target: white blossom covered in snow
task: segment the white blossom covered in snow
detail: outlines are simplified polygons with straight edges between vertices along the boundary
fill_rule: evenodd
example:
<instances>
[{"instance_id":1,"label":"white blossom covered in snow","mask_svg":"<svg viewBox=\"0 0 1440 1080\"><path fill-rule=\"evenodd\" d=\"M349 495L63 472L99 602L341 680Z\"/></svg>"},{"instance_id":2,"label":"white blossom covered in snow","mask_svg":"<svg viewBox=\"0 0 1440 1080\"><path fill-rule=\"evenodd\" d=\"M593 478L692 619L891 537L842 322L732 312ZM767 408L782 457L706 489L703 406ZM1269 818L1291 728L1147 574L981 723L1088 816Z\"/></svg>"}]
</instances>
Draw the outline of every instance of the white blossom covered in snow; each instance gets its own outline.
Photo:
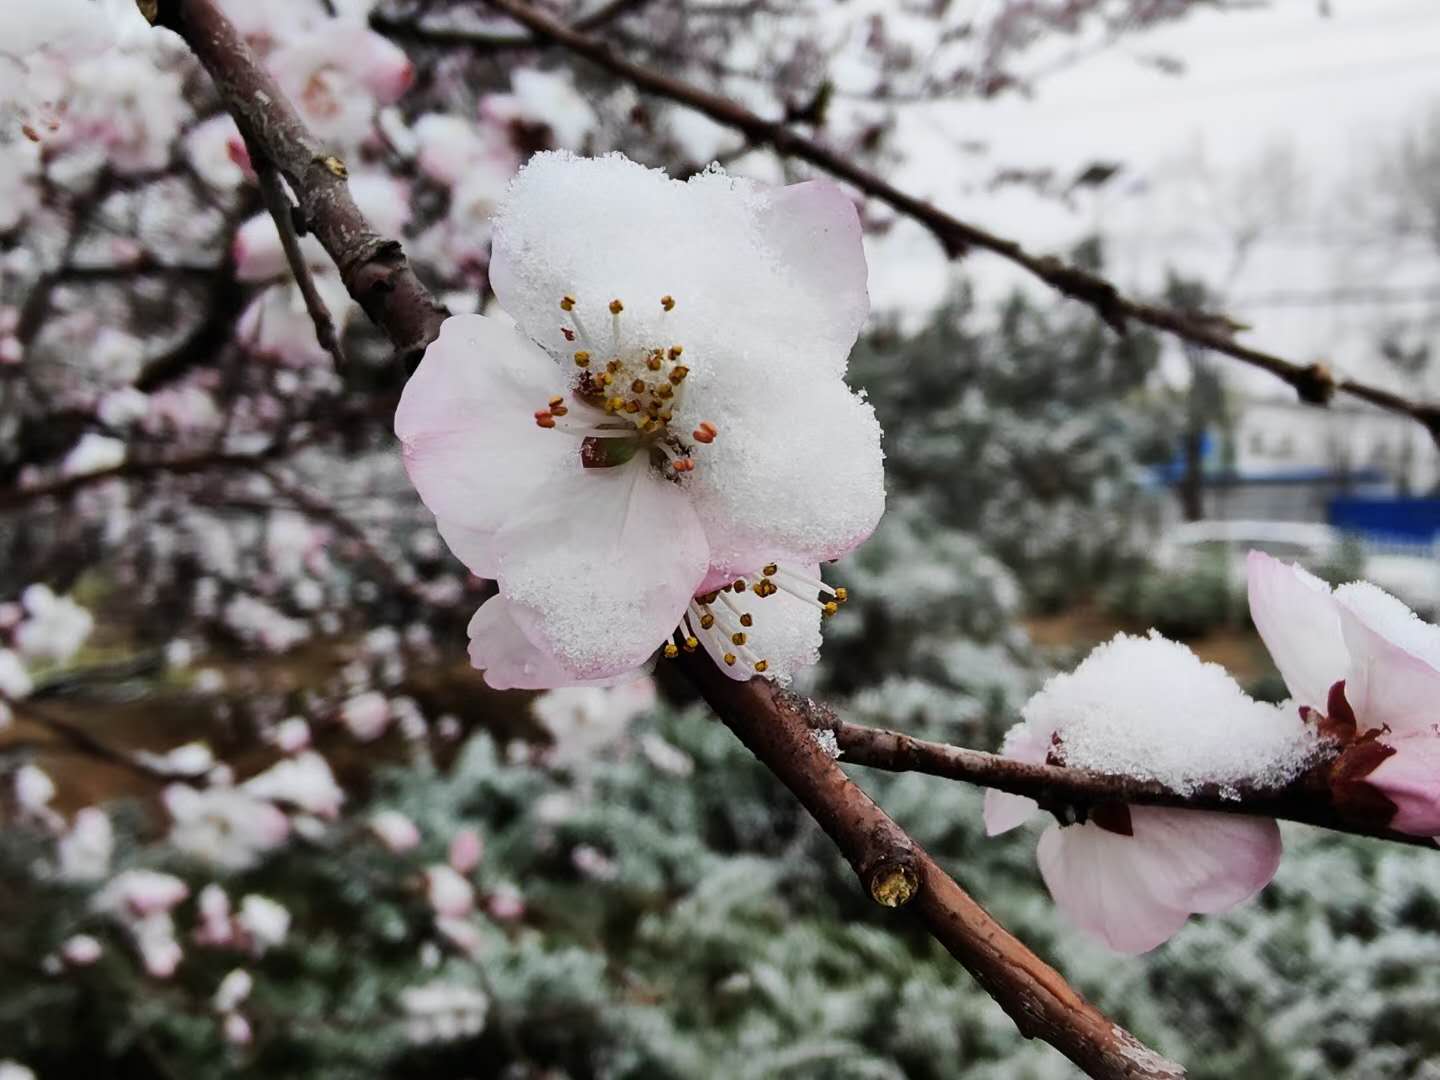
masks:
<instances>
[{"instance_id":1,"label":"white blossom covered in snow","mask_svg":"<svg viewBox=\"0 0 1440 1080\"><path fill-rule=\"evenodd\" d=\"M395 420L410 475L452 549L477 575L497 580L500 594L481 606L470 626L472 660L494 687L544 688L627 679L655 653L706 648L732 677L787 676L817 658L820 617L844 598L819 579L818 564L848 552L871 533L885 506L880 431L871 408L843 383L848 354L868 311L865 264L856 209L839 188L821 180L773 190L711 170L683 184L615 155L595 160L544 152L522 170L496 220L490 283L518 329L479 314L451 317L407 386Z\"/></svg>"},{"instance_id":2,"label":"white blossom covered in snow","mask_svg":"<svg viewBox=\"0 0 1440 1080\"><path fill-rule=\"evenodd\" d=\"M293 757L286 758L243 783L240 787L251 796L293 807L307 814L326 819L335 819L344 800L344 794L325 759L314 751L305 751Z\"/></svg>"},{"instance_id":3,"label":"white blossom covered in snow","mask_svg":"<svg viewBox=\"0 0 1440 1080\"><path fill-rule=\"evenodd\" d=\"M1440 631L1440 627L1423 621L1400 601L1369 582L1352 582L1334 590L1298 566L1284 564L1261 552L1249 555L1249 598L1252 618L1292 696L1321 732L1347 746L1332 773L1332 790L1342 811L1418 836L1440 836Z\"/></svg>"},{"instance_id":4,"label":"white blossom covered in snow","mask_svg":"<svg viewBox=\"0 0 1440 1080\"><path fill-rule=\"evenodd\" d=\"M1121 635L1096 649L1074 672L1054 677L1023 709L1023 720L1007 733L1003 753L1016 760L1086 768L1158 781L1181 793L1202 785L1281 786L1314 760L1318 741L1292 711L1252 700L1219 665L1202 663L1191 651L1152 632L1144 638ZM1118 951L1137 954L1159 946L1182 927L1190 915L1223 912L1251 897L1269 882L1279 865L1282 838L1274 821L1231 814L1111 803L1093 807L1084 823L1048 827L1036 850L1042 876L1058 907L1074 925ZM1018 826L1039 809L1035 800L993 790L985 794L986 833L995 836Z\"/></svg>"},{"instance_id":5,"label":"white blossom covered in snow","mask_svg":"<svg viewBox=\"0 0 1440 1080\"><path fill-rule=\"evenodd\" d=\"M171 784L163 793L164 804L172 819L169 841L177 850L229 869L243 869L253 865L261 854L283 844L289 835L289 823L284 813L271 803L242 790L220 787L199 789L183 784Z\"/></svg>"},{"instance_id":6,"label":"white blossom covered in snow","mask_svg":"<svg viewBox=\"0 0 1440 1080\"><path fill-rule=\"evenodd\" d=\"M447 1042L476 1035L483 1029L489 1003L486 995L478 989L450 983L432 983L427 985L406 988L400 992L400 1002L406 1018L406 1030L409 1040L416 1044Z\"/></svg>"}]
</instances>

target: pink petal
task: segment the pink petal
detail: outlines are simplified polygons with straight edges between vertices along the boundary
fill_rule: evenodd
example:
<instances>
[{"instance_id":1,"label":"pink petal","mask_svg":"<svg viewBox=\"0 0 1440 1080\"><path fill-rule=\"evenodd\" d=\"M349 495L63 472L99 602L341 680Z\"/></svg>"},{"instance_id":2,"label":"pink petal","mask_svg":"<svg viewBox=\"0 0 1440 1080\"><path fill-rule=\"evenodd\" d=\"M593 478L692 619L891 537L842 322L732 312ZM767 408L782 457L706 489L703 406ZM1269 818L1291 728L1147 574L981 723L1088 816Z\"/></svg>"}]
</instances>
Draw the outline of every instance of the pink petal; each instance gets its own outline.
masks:
<instances>
[{"instance_id":1,"label":"pink petal","mask_svg":"<svg viewBox=\"0 0 1440 1080\"><path fill-rule=\"evenodd\" d=\"M1185 923L1189 914L1156 898L1138 873L1133 858L1133 840L1090 823L1065 827L1052 826L1042 835L1037 848L1037 860L1046 885L1062 914L1073 924L1117 952L1132 954L1149 951L1172 937Z\"/></svg>"},{"instance_id":2,"label":"pink petal","mask_svg":"<svg viewBox=\"0 0 1440 1080\"><path fill-rule=\"evenodd\" d=\"M673 632L706 571L710 552L698 519L680 487L661 478L645 459L638 456L628 464L611 468L578 469L556 476L532 501L531 512L507 525L494 539L498 562L497 582L521 631L542 650L551 653L574 679L600 679L624 673L641 666Z\"/></svg>"},{"instance_id":3,"label":"pink petal","mask_svg":"<svg viewBox=\"0 0 1440 1080\"><path fill-rule=\"evenodd\" d=\"M1427 732L1440 718L1440 671L1383 634L1342 598L1336 605L1341 613L1341 627L1351 658L1345 680L1345 699L1355 712L1355 722L1361 732L1389 727L1394 733Z\"/></svg>"},{"instance_id":4,"label":"pink petal","mask_svg":"<svg viewBox=\"0 0 1440 1080\"><path fill-rule=\"evenodd\" d=\"M1440 836L1440 737L1431 731L1380 740L1395 750L1394 754L1384 760L1364 779L1396 805L1396 813L1389 823L1391 828L1416 836Z\"/></svg>"},{"instance_id":5,"label":"pink petal","mask_svg":"<svg viewBox=\"0 0 1440 1080\"><path fill-rule=\"evenodd\" d=\"M823 343L844 363L869 313L866 264L859 215L851 198L834 182L822 179L794 184L773 192L760 216L762 232L795 282L806 291L808 303L796 306L794 317L812 324L807 336L817 343Z\"/></svg>"},{"instance_id":6,"label":"pink petal","mask_svg":"<svg viewBox=\"0 0 1440 1080\"><path fill-rule=\"evenodd\" d=\"M1251 551L1248 558L1248 587L1251 618L1296 703L1324 711L1330 688L1345 675L1349 655L1341 633L1336 604L1328 586L1296 566L1287 565L1261 552Z\"/></svg>"},{"instance_id":7,"label":"pink petal","mask_svg":"<svg viewBox=\"0 0 1440 1080\"><path fill-rule=\"evenodd\" d=\"M1350 653L1350 665L1346 676L1345 695L1355 714L1358 730L1363 731L1387 728L1396 733L1429 732L1440 719L1440 673L1427 662L1385 636L1342 598L1337 604L1344 638Z\"/></svg>"},{"instance_id":8,"label":"pink petal","mask_svg":"<svg viewBox=\"0 0 1440 1080\"><path fill-rule=\"evenodd\" d=\"M1038 804L1034 799L988 788L985 793L983 816L987 835L993 837L1004 833L1024 823L1038 810ZM1005 736L1001 753L1004 757L1031 764L1044 764L1050 749L1050 737L1022 721L1012 726Z\"/></svg>"},{"instance_id":9,"label":"pink petal","mask_svg":"<svg viewBox=\"0 0 1440 1080\"><path fill-rule=\"evenodd\" d=\"M1282 840L1275 820L1222 813L1143 806L1130 807L1133 835L1130 846L1130 858L1152 895L1169 906L1195 913L1218 913L1240 904L1264 888L1277 872L1282 852Z\"/></svg>"},{"instance_id":10,"label":"pink petal","mask_svg":"<svg viewBox=\"0 0 1440 1080\"><path fill-rule=\"evenodd\" d=\"M994 789L986 789L984 797L983 819L987 836L994 837L1009 831L1029 820L1038 809L1038 803L1033 799Z\"/></svg>"},{"instance_id":11,"label":"pink petal","mask_svg":"<svg viewBox=\"0 0 1440 1080\"><path fill-rule=\"evenodd\" d=\"M1279 865L1282 844L1275 821L1215 813L1137 806L1129 807L1133 836L1124 836L1091 823L1047 830L1036 852L1042 875L1058 906L1072 922L1120 952L1144 952L1161 944L1181 928L1189 913L1213 913L1226 910L1254 895L1270 881Z\"/></svg>"},{"instance_id":12,"label":"pink petal","mask_svg":"<svg viewBox=\"0 0 1440 1080\"><path fill-rule=\"evenodd\" d=\"M607 686L620 684L634 679L642 673L632 670L607 679L587 680L575 678L551 653L536 646L521 630L513 615L511 605L503 596L496 596L484 603L471 619L467 630L470 638L469 655L473 666L484 672L484 681L494 689L551 689L561 687L591 685Z\"/></svg>"},{"instance_id":13,"label":"pink petal","mask_svg":"<svg viewBox=\"0 0 1440 1080\"><path fill-rule=\"evenodd\" d=\"M542 500L545 479L568 467L579 475L578 442L564 433L538 428L532 415L552 397L566 391L563 375L551 358L502 322L479 315L459 315L446 320L440 334L405 387L396 415L395 430L403 444L406 469L427 507L436 515L442 535L461 559L480 577L494 577L498 569L492 545L494 533L505 523Z\"/></svg>"}]
</instances>

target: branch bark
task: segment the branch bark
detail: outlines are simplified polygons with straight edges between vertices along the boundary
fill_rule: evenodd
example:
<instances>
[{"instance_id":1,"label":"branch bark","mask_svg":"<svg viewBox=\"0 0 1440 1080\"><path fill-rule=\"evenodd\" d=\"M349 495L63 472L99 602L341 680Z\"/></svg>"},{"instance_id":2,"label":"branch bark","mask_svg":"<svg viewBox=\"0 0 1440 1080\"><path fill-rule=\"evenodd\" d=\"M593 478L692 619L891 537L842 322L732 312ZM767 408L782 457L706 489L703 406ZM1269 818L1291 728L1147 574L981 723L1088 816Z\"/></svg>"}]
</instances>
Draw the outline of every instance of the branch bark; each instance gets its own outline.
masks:
<instances>
[{"instance_id":1,"label":"branch bark","mask_svg":"<svg viewBox=\"0 0 1440 1080\"><path fill-rule=\"evenodd\" d=\"M833 732L846 762L892 772L917 772L970 783L1035 799L1045 808L1087 808L1108 802L1160 806L1283 819L1361 836L1434 849L1433 841L1348 818L1337 808L1329 783L1332 759L1322 760L1285 786L1271 789L1241 784L1226 789L1217 784L1203 784L1187 795L1176 792L1156 781L1069 767L1021 762L995 754L916 738L904 733L841 721L830 712L810 716L813 728Z\"/></svg>"},{"instance_id":2,"label":"branch bark","mask_svg":"<svg viewBox=\"0 0 1440 1080\"><path fill-rule=\"evenodd\" d=\"M1054 971L996 923L842 772L814 741L803 713L816 708L760 680L736 683L697 655L685 667L708 701L742 742L791 789L846 855L872 897L886 906L910 905L927 927L1005 1009L1025 1036L1044 1038L1093 1076L1113 1080L1176 1080L1184 1070L1142 1045L1089 1004ZM325 158L273 81L259 69L253 56L212 0L164 0L157 21L181 34L214 78L243 132L286 174L312 229L338 264L348 289L403 353L416 360L439 330L444 312L405 264L399 245L376 236L349 198L338 163Z\"/></svg>"},{"instance_id":3,"label":"branch bark","mask_svg":"<svg viewBox=\"0 0 1440 1080\"><path fill-rule=\"evenodd\" d=\"M318 343L334 360L337 370L344 370L345 360L335 323L318 289L303 252L294 222L295 209L285 192L280 176L273 166L259 155L258 148L251 146L249 151L265 205L277 229L284 254L314 327Z\"/></svg>"},{"instance_id":4,"label":"branch bark","mask_svg":"<svg viewBox=\"0 0 1440 1080\"><path fill-rule=\"evenodd\" d=\"M817 728L833 729L836 722L828 710L759 678L740 683L727 677L704 653L696 652L678 661L725 724L795 795L841 850L874 900L889 907L905 905L1006 1011L1024 1036L1048 1042L1093 1077L1182 1078L1185 1070L1150 1050L1094 1008L1052 968L1011 935L861 790L817 743L810 732Z\"/></svg>"},{"instance_id":5,"label":"branch bark","mask_svg":"<svg viewBox=\"0 0 1440 1080\"><path fill-rule=\"evenodd\" d=\"M389 337L407 371L417 362L448 313L419 280L397 241L378 236L360 212L348 190L346 166L309 131L275 81L256 60L244 40L214 3L188 0L160 0L152 22L180 34L209 73L247 143L260 148L264 158L283 174L298 198L303 221L334 261L350 294Z\"/></svg>"},{"instance_id":6,"label":"branch bark","mask_svg":"<svg viewBox=\"0 0 1440 1080\"><path fill-rule=\"evenodd\" d=\"M750 144L770 146L779 154L810 163L925 227L953 259L977 247L1009 260L1064 295L1087 304L1118 333L1125 334L1131 321L1158 329L1266 371L1288 383L1304 402L1326 405L1338 391L1419 421L1440 443L1440 404L1415 402L1397 393L1337 375L1324 363L1301 364L1235 341L1239 324L1222 315L1184 312L1131 299L1108 279L1054 256L1035 254L1016 242L954 217L927 202L905 192L781 122L768 120L728 99L618 56L604 43L557 20L521 0L485 0L492 7L510 16L537 36L586 59L641 90L681 104L745 135Z\"/></svg>"}]
</instances>

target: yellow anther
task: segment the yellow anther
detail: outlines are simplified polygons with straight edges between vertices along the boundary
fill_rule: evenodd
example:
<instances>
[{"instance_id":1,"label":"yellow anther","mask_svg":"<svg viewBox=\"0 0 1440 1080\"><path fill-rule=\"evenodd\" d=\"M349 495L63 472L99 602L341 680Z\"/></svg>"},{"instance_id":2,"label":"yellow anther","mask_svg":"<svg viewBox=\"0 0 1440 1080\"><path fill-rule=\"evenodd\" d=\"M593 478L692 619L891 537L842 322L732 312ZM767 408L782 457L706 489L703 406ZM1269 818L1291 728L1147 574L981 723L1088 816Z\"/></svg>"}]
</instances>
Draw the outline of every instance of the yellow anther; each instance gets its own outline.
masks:
<instances>
[{"instance_id":1,"label":"yellow anther","mask_svg":"<svg viewBox=\"0 0 1440 1080\"><path fill-rule=\"evenodd\" d=\"M755 662L754 669L757 673L763 673L767 671L768 667L768 661L763 659L762 659Z\"/></svg>"},{"instance_id":2,"label":"yellow anther","mask_svg":"<svg viewBox=\"0 0 1440 1080\"><path fill-rule=\"evenodd\" d=\"M612 300L609 305L609 309L612 315L619 315L623 310L623 303L618 298Z\"/></svg>"},{"instance_id":3,"label":"yellow anther","mask_svg":"<svg viewBox=\"0 0 1440 1080\"><path fill-rule=\"evenodd\" d=\"M675 307L675 301L673 296L667 294L661 298L660 302L664 310L668 312Z\"/></svg>"},{"instance_id":4,"label":"yellow anther","mask_svg":"<svg viewBox=\"0 0 1440 1080\"><path fill-rule=\"evenodd\" d=\"M668 642L664 645L663 654L667 659L674 659L679 653L679 647L673 642Z\"/></svg>"},{"instance_id":5,"label":"yellow anther","mask_svg":"<svg viewBox=\"0 0 1440 1080\"><path fill-rule=\"evenodd\" d=\"M668 382L660 384L656 392L656 396L664 400L668 399L673 396L673 386Z\"/></svg>"},{"instance_id":6,"label":"yellow anther","mask_svg":"<svg viewBox=\"0 0 1440 1080\"><path fill-rule=\"evenodd\" d=\"M848 590L844 587L837 587L834 591L835 600L842 604L848 600Z\"/></svg>"},{"instance_id":7,"label":"yellow anther","mask_svg":"<svg viewBox=\"0 0 1440 1080\"><path fill-rule=\"evenodd\" d=\"M622 409L626 403L621 396L612 396L606 403L608 410L613 412Z\"/></svg>"},{"instance_id":8,"label":"yellow anther","mask_svg":"<svg viewBox=\"0 0 1440 1080\"><path fill-rule=\"evenodd\" d=\"M715 620L713 614L707 613L701 616L700 624L703 629L707 630L713 627Z\"/></svg>"},{"instance_id":9,"label":"yellow anther","mask_svg":"<svg viewBox=\"0 0 1440 1080\"><path fill-rule=\"evenodd\" d=\"M614 377L612 373L608 372L603 372L600 377L599 380L602 385L607 386L611 385L614 381Z\"/></svg>"},{"instance_id":10,"label":"yellow anther","mask_svg":"<svg viewBox=\"0 0 1440 1080\"><path fill-rule=\"evenodd\" d=\"M674 360L678 359L683 354L683 346L677 344L669 348L668 353L669 359Z\"/></svg>"},{"instance_id":11,"label":"yellow anther","mask_svg":"<svg viewBox=\"0 0 1440 1080\"><path fill-rule=\"evenodd\" d=\"M749 612L741 614L739 621L743 627L750 628L753 624L753 617Z\"/></svg>"},{"instance_id":12,"label":"yellow anther","mask_svg":"<svg viewBox=\"0 0 1440 1080\"><path fill-rule=\"evenodd\" d=\"M688 636L685 641L685 650L692 652L699 646L699 640L692 636Z\"/></svg>"},{"instance_id":13,"label":"yellow anther","mask_svg":"<svg viewBox=\"0 0 1440 1080\"><path fill-rule=\"evenodd\" d=\"M563 405L564 401L563 396L555 396L548 399L548 404L551 409Z\"/></svg>"},{"instance_id":14,"label":"yellow anther","mask_svg":"<svg viewBox=\"0 0 1440 1080\"><path fill-rule=\"evenodd\" d=\"M591 354L585 350L581 350L574 353L574 361L577 366L583 368L587 367L590 362Z\"/></svg>"},{"instance_id":15,"label":"yellow anther","mask_svg":"<svg viewBox=\"0 0 1440 1080\"><path fill-rule=\"evenodd\" d=\"M772 576L778 573L778 564L772 563L763 567L762 573L767 576Z\"/></svg>"},{"instance_id":16,"label":"yellow anther","mask_svg":"<svg viewBox=\"0 0 1440 1080\"><path fill-rule=\"evenodd\" d=\"M829 617L834 616L838 610L838 605L833 602L829 602L824 604L822 609L824 616Z\"/></svg>"},{"instance_id":17,"label":"yellow anther","mask_svg":"<svg viewBox=\"0 0 1440 1080\"><path fill-rule=\"evenodd\" d=\"M727 652L723 656L724 663L728 666L733 666L736 662L736 658L735 654Z\"/></svg>"},{"instance_id":18,"label":"yellow anther","mask_svg":"<svg viewBox=\"0 0 1440 1080\"><path fill-rule=\"evenodd\" d=\"M736 632L731 635L732 645L733 643L736 647L745 645L747 638L743 632Z\"/></svg>"},{"instance_id":19,"label":"yellow anther","mask_svg":"<svg viewBox=\"0 0 1440 1080\"><path fill-rule=\"evenodd\" d=\"M562 310L568 312L574 309L576 302L575 297L568 295L564 295L560 301L560 306Z\"/></svg>"}]
</instances>

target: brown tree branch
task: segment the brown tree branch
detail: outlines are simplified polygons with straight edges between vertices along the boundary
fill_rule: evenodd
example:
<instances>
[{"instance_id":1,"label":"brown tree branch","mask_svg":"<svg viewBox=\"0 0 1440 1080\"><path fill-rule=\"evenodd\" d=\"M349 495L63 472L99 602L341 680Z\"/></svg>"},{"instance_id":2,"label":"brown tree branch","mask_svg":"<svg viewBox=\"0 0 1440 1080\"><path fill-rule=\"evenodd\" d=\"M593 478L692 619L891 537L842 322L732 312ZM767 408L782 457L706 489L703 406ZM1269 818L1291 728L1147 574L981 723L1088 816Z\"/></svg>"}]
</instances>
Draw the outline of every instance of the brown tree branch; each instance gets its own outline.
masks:
<instances>
[{"instance_id":1,"label":"brown tree branch","mask_svg":"<svg viewBox=\"0 0 1440 1080\"><path fill-rule=\"evenodd\" d=\"M345 358L333 318L318 290L312 273L304 255L294 223L295 208L286 194L279 173L261 154L260 148L247 145L263 199L279 234L283 251L314 327L318 343L334 360L337 370L344 370Z\"/></svg>"},{"instance_id":2,"label":"brown tree branch","mask_svg":"<svg viewBox=\"0 0 1440 1080\"><path fill-rule=\"evenodd\" d=\"M303 221L335 262L346 288L375 324L386 332L406 368L416 364L448 313L417 278L397 240L380 237L361 214L348 190L346 167L306 127L271 75L260 65L234 27L214 3L185 0L159 0L152 21L181 35L206 69L249 146L258 146L264 158L282 173L297 196Z\"/></svg>"},{"instance_id":3,"label":"brown tree branch","mask_svg":"<svg viewBox=\"0 0 1440 1080\"><path fill-rule=\"evenodd\" d=\"M892 772L917 772L970 783L1036 799L1044 808L1081 809L1113 802L1170 807L1283 819L1361 836L1434 849L1431 839L1409 835L1344 816L1334 799L1329 782L1333 754L1281 788L1267 788L1248 785L1202 784L1189 794L1181 794L1156 781L1063 766L1025 763L995 754L916 738L904 733L846 722L827 712L811 714L812 728L833 732L846 762Z\"/></svg>"},{"instance_id":4,"label":"brown tree branch","mask_svg":"<svg viewBox=\"0 0 1440 1080\"><path fill-rule=\"evenodd\" d=\"M1352 379L1339 377L1324 363L1301 364L1239 343L1234 337L1240 325L1222 315L1187 312L1130 299L1106 278L1054 256L1034 254L1018 243L961 220L896 187L781 122L766 119L731 100L615 55L606 43L566 25L520 0L486 0L540 37L582 57L640 89L681 104L745 135L750 144L771 146L777 153L812 164L925 227L953 259L975 248L991 251L1019 266L1060 293L1087 304L1118 333L1124 334L1132 321L1158 329L1266 371L1289 384L1303 401L1323 406L1339 391L1418 421L1440 442L1440 404L1411 401L1402 395Z\"/></svg>"},{"instance_id":5,"label":"brown tree branch","mask_svg":"<svg viewBox=\"0 0 1440 1080\"><path fill-rule=\"evenodd\" d=\"M1094 1077L1174 1078L1184 1076L1183 1068L1150 1051L1088 1003L1053 969L1007 932L917 845L840 769L810 734L812 728L833 728L834 719L825 709L759 678L737 683L701 652L682 657L685 671L729 728L795 795L841 850L873 898L887 906L908 905L930 932L966 968L1010 1016L1025 1037L1042 1038Z\"/></svg>"},{"instance_id":6,"label":"brown tree branch","mask_svg":"<svg viewBox=\"0 0 1440 1080\"><path fill-rule=\"evenodd\" d=\"M1176 1080L1184 1071L1143 1046L1089 1005L1055 972L992 919L852 783L815 742L795 700L763 680L737 683L699 659L686 666L707 700L744 744L796 794L849 858L873 898L892 907L909 902L931 931L998 1001L1026 1036L1044 1038L1096 1077L1137 1080ZM445 312L407 267L397 245L377 237L349 198L339 171L328 163L273 81L266 76L213 0L162 0L157 22L180 33L215 80L241 128L286 175L313 230L340 267L347 288L403 353L416 360L437 333Z\"/></svg>"}]
</instances>

